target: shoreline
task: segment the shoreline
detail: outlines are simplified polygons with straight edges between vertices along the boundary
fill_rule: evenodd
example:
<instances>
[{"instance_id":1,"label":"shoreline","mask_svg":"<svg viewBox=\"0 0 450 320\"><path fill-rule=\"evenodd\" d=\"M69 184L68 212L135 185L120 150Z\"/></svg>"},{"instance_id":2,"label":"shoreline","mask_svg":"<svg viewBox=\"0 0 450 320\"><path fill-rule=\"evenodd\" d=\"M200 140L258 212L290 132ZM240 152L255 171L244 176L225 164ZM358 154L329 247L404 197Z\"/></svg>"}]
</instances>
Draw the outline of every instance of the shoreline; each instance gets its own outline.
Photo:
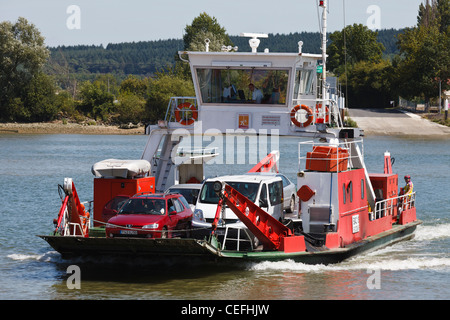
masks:
<instances>
[{"instance_id":1,"label":"shoreline","mask_svg":"<svg viewBox=\"0 0 450 320\"><path fill-rule=\"evenodd\" d=\"M0 123L0 134L81 134L104 135L141 135L145 134L145 126L140 126L128 129L117 126L97 125L91 125L72 123L63 124L62 122L50 122L48 123Z\"/></svg>"},{"instance_id":2,"label":"shoreline","mask_svg":"<svg viewBox=\"0 0 450 320\"><path fill-rule=\"evenodd\" d=\"M374 135L389 136L423 138L450 138L450 128L423 118L418 115L403 111L378 109L348 109L350 118L356 122L359 128L363 129L365 135ZM61 120L52 122L26 123L0 123L0 135L7 134L75 134L98 135L145 135L145 126L142 125L130 128L122 128L118 126L108 125L93 125L74 123L68 123L64 124Z\"/></svg>"}]
</instances>

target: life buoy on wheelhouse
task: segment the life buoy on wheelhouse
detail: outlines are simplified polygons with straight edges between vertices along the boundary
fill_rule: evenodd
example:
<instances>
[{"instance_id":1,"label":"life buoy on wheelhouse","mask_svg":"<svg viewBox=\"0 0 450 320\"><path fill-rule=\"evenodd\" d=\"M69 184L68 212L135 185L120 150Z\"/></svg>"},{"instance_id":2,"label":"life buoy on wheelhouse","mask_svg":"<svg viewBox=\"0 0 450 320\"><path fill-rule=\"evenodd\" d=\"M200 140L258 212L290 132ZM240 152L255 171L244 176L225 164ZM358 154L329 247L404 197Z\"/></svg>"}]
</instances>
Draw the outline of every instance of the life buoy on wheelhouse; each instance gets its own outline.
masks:
<instances>
[{"instance_id":1,"label":"life buoy on wheelhouse","mask_svg":"<svg viewBox=\"0 0 450 320\"><path fill-rule=\"evenodd\" d=\"M179 104L175 109L174 113L175 115L176 121L183 125L190 125L194 123L197 120L198 116L198 111L196 107L192 104L187 102L186 102ZM189 115L191 116L186 116Z\"/></svg>"},{"instance_id":2,"label":"life buoy on wheelhouse","mask_svg":"<svg viewBox=\"0 0 450 320\"><path fill-rule=\"evenodd\" d=\"M308 106L304 105L297 105L291 110L290 114L290 118L293 124L298 127L305 127L309 126L312 122L314 117L312 111ZM306 111L306 119L308 119L304 122L301 122L296 119L296 113L301 109L305 111Z\"/></svg>"}]
</instances>

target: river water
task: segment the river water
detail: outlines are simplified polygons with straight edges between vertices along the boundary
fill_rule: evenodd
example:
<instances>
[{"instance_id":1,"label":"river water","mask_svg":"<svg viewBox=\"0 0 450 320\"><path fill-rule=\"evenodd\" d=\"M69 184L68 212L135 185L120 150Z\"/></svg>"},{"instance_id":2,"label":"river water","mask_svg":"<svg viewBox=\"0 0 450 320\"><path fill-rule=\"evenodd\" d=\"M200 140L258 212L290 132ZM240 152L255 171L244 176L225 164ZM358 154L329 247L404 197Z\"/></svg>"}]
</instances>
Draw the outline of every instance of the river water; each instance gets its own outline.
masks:
<instances>
[{"instance_id":1,"label":"river water","mask_svg":"<svg viewBox=\"0 0 450 320\"><path fill-rule=\"evenodd\" d=\"M450 225L448 192L450 165L450 140L426 140L389 137L366 137L364 147L365 159L369 172L383 172L383 153L388 149L396 159L393 169L400 177L410 173L414 184L418 217L424 222L416 231L416 237L412 240L359 256L335 265L307 265L291 261L265 262L235 266L204 266L195 262L189 265L168 264L162 267L145 261L65 260L36 234L50 234L61 203L56 187L67 177L73 178L82 202L92 199L93 176L90 170L95 162L109 158L128 159L139 159L147 140L146 136L42 135L0 135L0 299L139 299L162 300L168 299L209 300L259 300L390 299L450 299ZM293 138L281 138L274 145L281 149L280 170L296 183L297 161L297 140ZM253 164L206 165L206 176L246 172ZM68 268L71 264L79 266L81 273L81 289L70 289Z\"/></svg>"}]
</instances>

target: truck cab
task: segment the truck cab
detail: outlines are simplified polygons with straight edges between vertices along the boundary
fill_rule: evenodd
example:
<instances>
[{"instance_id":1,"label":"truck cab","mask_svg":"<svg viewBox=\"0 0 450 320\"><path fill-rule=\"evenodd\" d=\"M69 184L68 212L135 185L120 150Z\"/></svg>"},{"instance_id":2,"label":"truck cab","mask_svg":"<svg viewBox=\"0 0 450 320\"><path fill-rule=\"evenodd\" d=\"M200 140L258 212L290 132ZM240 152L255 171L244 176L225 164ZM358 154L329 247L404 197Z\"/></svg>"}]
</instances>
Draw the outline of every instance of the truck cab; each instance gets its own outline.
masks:
<instances>
[{"instance_id":1,"label":"truck cab","mask_svg":"<svg viewBox=\"0 0 450 320\"><path fill-rule=\"evenodd\" d=\"M214 181L220 181L228 184L264 210L278 220L282 221L283 205L283 186L281 178L276 176L252 175L231 175L229 176L224 176L207 179L204 183L198 197L192 225L195 228L210 229L215 216L219 199L213 188ZM225 227L226 224L240 223L238 218L229 208L225 208L224 215L220 217L218 228L220 235L220 229Z\"/></svg>"}]
</instances>

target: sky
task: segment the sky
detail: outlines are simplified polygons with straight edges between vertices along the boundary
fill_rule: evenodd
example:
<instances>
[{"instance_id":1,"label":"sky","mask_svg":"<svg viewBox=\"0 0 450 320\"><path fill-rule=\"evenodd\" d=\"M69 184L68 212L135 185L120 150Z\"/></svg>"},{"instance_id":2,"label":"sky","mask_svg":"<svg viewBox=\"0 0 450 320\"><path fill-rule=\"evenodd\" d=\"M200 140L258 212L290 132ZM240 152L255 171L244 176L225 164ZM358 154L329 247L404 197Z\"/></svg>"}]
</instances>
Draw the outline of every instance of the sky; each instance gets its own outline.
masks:
<instances>
[{"instance_id":1,"label":"sky","mask_svg":"<svg viewBox=\"0 0 450 320\"><path fill-rule=\"evenodd\" d=\"M0 21L16 22L19 17L24 17L41 31L47 46L54 47L61 45L106 45L110 43L131 42L175 39L182 39L184 30L200 13L205 12L216 19L229 35L238 35L243 32L286 34L297 32L316 32L320 30L318 15L317 0L229 0L223 1L209 0L48 0L0 0ZM329 0L327 31L331 32L342 29L345 25L357 23L365 24L371 29L383 29L411 27L416 24L419 5L426 0Z\"/></svg>"}]
</instances>

